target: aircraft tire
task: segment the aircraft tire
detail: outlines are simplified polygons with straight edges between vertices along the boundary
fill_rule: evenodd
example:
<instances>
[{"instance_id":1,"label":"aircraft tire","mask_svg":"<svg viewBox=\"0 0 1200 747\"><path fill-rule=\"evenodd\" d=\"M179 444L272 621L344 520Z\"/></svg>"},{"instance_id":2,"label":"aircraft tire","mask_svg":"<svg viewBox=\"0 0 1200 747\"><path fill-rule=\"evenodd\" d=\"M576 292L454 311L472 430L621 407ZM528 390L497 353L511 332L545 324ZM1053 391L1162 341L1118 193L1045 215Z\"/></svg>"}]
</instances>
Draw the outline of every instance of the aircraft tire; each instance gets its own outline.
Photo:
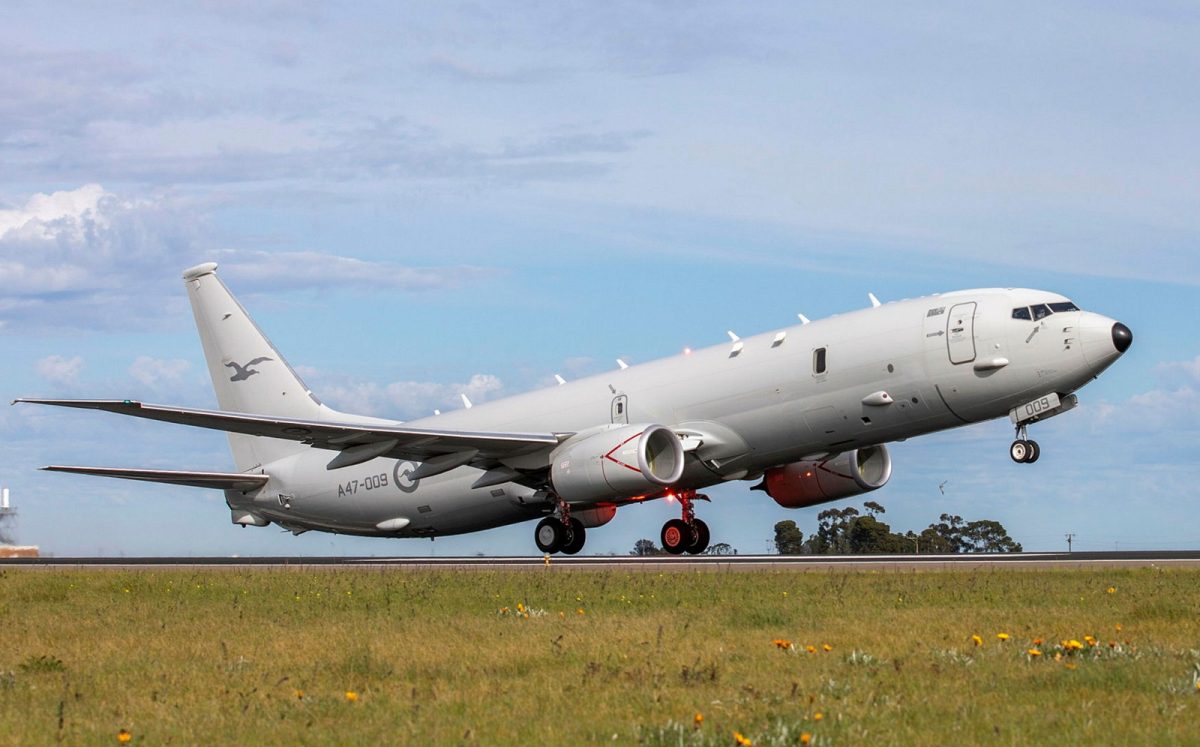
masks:
<instances>
[{"instance_id":1,"label":"aircraft tire","mask_svg":"<svg viewBox=\"0 0 1200 747\"><path fill-rule=\"evenodd\" d=\"M1026 459L1026 463L1032 464L1040 458L1040 445L1035 441L1028 441L1030 452Z\"/></svg>"},{"instance_id":2,"label":"aircraft tire","mask_svg":"<svg viewBox=\"0 0 1200 747\"><path fill-rule=\"evenodd\" d=\"M1010 456L1013 461L1019 463L1026 463L1031 452L1029 442L1022 440L1016 440L1010 446Z\"/></svg>"},{"instance_id":3,"label":"aircraft tire","mask_svg":"<svg viewBox=\"0 0 1200 747\"><path fill-rule=\"evenodd\" d=\"M681 519L672 519L664 523L661 534L662 547L668 554L679 555L685 551L692 538L692 534L687 524Z\"/></svg>"},{"instance_id":4,"label":"aircraft tire","mask_svg":"<svg viewBox=\"0 0 1200 747\"><path fill-rule=\"evenodd\" d=\"M558 518L550 516L542 519L535 528L535 543L541 552L551 554L558 552L566 542L566 529Z\"/></svg>"},{"instance_id":5,"label":"aircraft tire","mask_svg":"<svg viewBox=\"0 0 1200 747\"><path fill-rule=\"evenodd\" d=\"M693 541L686 549L689 554L697 555L703 553L708 547L710 540L710 533L708 525L700 519L693 520Z\"/></svg>"},{"instance_id":6,"label":"aircraft tire","mask_svg":"<svg viewBox=\"0 0 1200 747\"><path fill-rule=\"evenodd\" d=\"M584 527L578 519L571 518L570 523L569 537L559 549L563 554L573 555L578 553L582 550L586 540L586 532Z\"/></svg>"}]
</instances>

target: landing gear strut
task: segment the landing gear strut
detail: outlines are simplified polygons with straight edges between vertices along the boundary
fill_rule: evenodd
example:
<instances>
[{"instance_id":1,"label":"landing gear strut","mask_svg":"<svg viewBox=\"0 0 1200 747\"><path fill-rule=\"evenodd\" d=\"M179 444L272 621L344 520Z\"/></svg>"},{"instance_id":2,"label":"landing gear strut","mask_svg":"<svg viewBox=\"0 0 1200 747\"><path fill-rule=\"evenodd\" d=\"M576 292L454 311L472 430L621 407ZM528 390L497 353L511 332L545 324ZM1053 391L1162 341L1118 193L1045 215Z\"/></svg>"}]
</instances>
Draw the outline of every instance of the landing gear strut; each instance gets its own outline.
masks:
<instances>
[{"instance_id":1,"label":"landing gear strut","mask_svg":"<svg viewBox=\"0 0 1200 747\"><path fill-rule=\"evenodd\" d=\"M544 553L551 554L559 552L573 555L581 551L586 540L586 532L581 522L571 517L569 505L560 498L556 515L548 516L542 519L535 528L535 544Z\"/></svg>"},{"instance_id":2,"label":"landing gear strut","mask_svg":"<svg viewBox=\"0 0 1200 747\"><path fill-rule=\"evenodd\" d=\"M1027 434L1027 426L1019 423L1016 427L1016 438L1010 447L1010 456L1015 463L1034 463L1040 458L1040 447L1036 441L1029 440Z\"/></svg>"},{"instance_id":3,"label":"landing gear strut","mask_svg":"<svg viewBox=\"0 0 1200 747\"><path fill-rule=\"evenodd\" d=\"M710 532L706 523L695 517L693 501L704 497L692 492L686 492L677 496L681 506L682 518L669 520L663 526L661 534L662 548L670 554L700 554L709 546Z\"/></svg>"}]
</instances>

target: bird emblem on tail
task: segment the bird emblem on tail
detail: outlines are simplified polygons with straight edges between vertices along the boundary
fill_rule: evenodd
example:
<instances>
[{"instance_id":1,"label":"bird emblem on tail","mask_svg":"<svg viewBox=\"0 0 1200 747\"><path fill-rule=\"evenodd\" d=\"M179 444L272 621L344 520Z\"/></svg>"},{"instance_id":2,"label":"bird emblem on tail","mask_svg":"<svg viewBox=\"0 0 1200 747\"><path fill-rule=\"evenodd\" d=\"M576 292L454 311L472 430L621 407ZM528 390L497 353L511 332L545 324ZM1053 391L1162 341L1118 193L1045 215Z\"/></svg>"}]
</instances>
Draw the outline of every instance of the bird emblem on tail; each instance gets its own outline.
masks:
<instances>
[{"instance_id":1,"label":"bird emblem on tail","mask_svg":"<svg viewBox=\"0 0 1200 747\"><path fill-rule=\"evenodd\" d=\"M230 379L231 382L243 381L260 372L249 367L263 362L272 361L270 357L257 357L244 364L239 364L233 361L227 362L223 365L234 369L235 373Z\"/></svg>"}]
</instances>

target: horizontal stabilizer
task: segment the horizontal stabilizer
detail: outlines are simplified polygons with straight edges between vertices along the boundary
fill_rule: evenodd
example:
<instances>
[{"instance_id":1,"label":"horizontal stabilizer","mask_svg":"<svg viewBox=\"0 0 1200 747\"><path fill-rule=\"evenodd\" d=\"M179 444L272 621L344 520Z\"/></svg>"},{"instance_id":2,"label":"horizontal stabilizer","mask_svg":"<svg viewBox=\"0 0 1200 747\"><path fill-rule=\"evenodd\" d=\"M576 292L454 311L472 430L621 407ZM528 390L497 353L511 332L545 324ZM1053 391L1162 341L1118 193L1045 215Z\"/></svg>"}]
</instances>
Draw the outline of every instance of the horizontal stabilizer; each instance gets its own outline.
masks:
<instances>
[{"instance_id":1,"label":"horizontal stabilizer","mask_svg":"<svg viewBox=\"0 0 1200 747\"><path fill-rule=\"evenodd\" d=\"M63 466L53 465L41 468L46 471L91 475L196 487L229 490L248 491L260 488L270 479L268 475L215 472L207 472L72 466Z\"/></svg>"}]
</instances>

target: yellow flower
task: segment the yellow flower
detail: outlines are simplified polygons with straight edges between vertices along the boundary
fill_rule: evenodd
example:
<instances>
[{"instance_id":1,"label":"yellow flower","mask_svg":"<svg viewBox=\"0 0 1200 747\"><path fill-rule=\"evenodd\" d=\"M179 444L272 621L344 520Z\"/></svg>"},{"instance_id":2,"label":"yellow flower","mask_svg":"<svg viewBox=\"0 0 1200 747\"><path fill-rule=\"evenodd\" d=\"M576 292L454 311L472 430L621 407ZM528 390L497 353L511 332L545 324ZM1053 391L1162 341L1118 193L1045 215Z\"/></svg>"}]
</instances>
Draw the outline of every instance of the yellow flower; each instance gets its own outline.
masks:
<instances>
[{"instance_id":1,"label":"yellow flower","mask_svg":"<svg viewBox=\"0 0 1200 747\"><path fill-rule=\"evenodd\" d=\"M1031 657L1038 657L1042 656L1042 652L1036 648L1032 648L1027 651L1027 654Z\"/></svg>"},{"instance_id":2,"label":"yellow flower","mask_svg":"<svg viewBox=\"0 0 1200 747\"><path fill-rule=\"evenodd\" d=\"M1010 636L1007 632L1000 632L996 634L997 639L1003 642L1009 640Z\"/></svg>"},{"instance_id":3,"label":"yellow flower","mask_svg":"<svg viewBox=\"0 0 1200 747\"><path fill-rule=\"evenodd\" d=\"M524 614L525 610L524 604L519 602L517 605L517 610L518 614Z\"/></svg>"},{"instance_id":4,"label":"yellow flower","mask_svg":"<svg viewBox=\"0 0 1200 747\"><path fill-rule=\"evenodd\" d=\"M579 615L585 615L585 610L582 608L577 608L576 612L578 616Z\"/></svg>"},{"instance_id":5,"label":"yellow flower","mask_svg":"<svg viewBox=\"0 0 1200 747\"><path fill-rule=\"evenodd\" d=\"M1197 691L1200 692L1200 680L1198 680L1195 685Z\"/></svg>"},{"instance_id":6,"label":"yellow flower","mask_svg":"<svg viewBox=\"0 0 1200 747\"><path fill-rule=\"evenodd\" d=\"M817 650L815 646L811 645L807 645L806 648L807 653L811 654L815 654Z\"/></svg>"},{"instance_id":7,"label":"yellow flower","mask_svg":"<svg viewBox=\"0 0 1200 747\"><path fill-rule=\"evenodd\" d=\"M1090 635L1085 635L1084 640L1087 644L1087 645L1092 647L1096 646L1098 642L1096 638Z\"/></svg>"},{"instance_id":8,"label":"yellow flower","mask_svg":"<svg viewBox=\"0 0 1200 747\"><path fill-rule=\"evenodd\" d=\"M1070 651L1077 651L1083 649L1083 644L1077 640L1073 639L1062 642L1062 646L1065 650Z\"/></svg>"},{"instance_id":9,"label":"yellow flower","mask_svg":"<svg viewBox=\"0 0 1200 747\"><path fill-rule=\"evenodd\" d=\"M118 732L116 736L117 741L122 744L128 744L132 739L132 734L127 729L122 728Z\"/></svg>"},{"instance_id":10,"label":"yellow flower","mask_svg":"<svg viewBox=\"0 0 1200 747\"><path fill-rule=\"evenodd\" d=\"M826 652L830 652L832 651L832 647L831 645L826 643L822 645L822 649Z\"/></svg>"},{"instance_id":11,"label":"yellow flower","mask_svg":"<svg viewBox=\"0 0 1200 747\"><path fill-rule=\"evenodd\" d=\"M812 735L807 732L803 732L800 736L800 745L809 745L812 739Z\"/></svg>"},{"instance_id":12,"label":"yellow flower","mask_svg":"<svg viewBox=\"0 0 1200 747\"><path fill-rule=\"evenodd\" d=\"M970 639L973 641L974 645L978 647L983 645L983 641L982 637L977 634L973 634Z\"/></svg>"},{"instance_id":13,"label":"yellow flower","mask_svg":"<svg viewBox=\"0 0 1200 747\"><path fill-rule=\"evenodd\" d=\"M733 735L735 743L739 747L752 747L753 743L752 741L741 734L740 732L734 731Z\"/></svg>"},{"instance_id":14,"label":"yellow flower","mask_svg":"<svg viewBox=\"0 0 1200 747\"><path fill-rule=\"evenodd\" d=\"M1110 586L1106 590L1108 594L1115 594L1117 590L1115 586Z\"/></svg>"},{"instance_id":15,"label":"yellow flower","mask_svg":"<svg viewBox=\"0 0 1200 747\"><path fill-rule=\"evenodd\" d=\"M704 718L701 712L696 712L693 719L694 728L698 729L702 726Z\"/></svg>"},{"instance_id":16,"label":"yellow flower","mask_svg":"<svg viewBox=\"0 0 1200 747\"><path fill-rule=\"evenodd\" d=\"M359 694L355 691L346 691L344 695L346 701L351 703L359 701Z\"/></svg>"},{"instance_id":17,"label":"yellow flower","mask_svg":"<svg viewBox=\"0 0 1200 747\"><path fill-rule=\"evenodd\" d=\"M783 639L774 639L772 642L774 646L780 649L791 649L793 645L789 640Z\"/></svg>"},{"instance_id":18,"label":"yellow flower","mask_svg":"<svg viewBox=\"0 0 1200 747\"><path fill-rule=\"evenodd\" d=\"M1121 632L1123 628L1121 624L1119 623L1114 626L1116 632Z\"/></svg>"},{"instance_id":19,"label":"yellow flower","mask_svg":"<svg viewBox=\"0 0 1200 747\"><path fill-rule=\"evenodd\" d=\"M818 711L819 712L814 713L813 716L813 720L816 721L821 721L823 718L823 713Z\"/></svg>"},{"instance_id":20,"label":"yellow flower","mask_svg":"<svg viewBox=\"0 0 1200 747\"><path fill-rule=\"evenodd\" d=\"M298 700L302 700L305 694L303 690L297 689L294 692L294 697Z\"/></svg>"}]
</instances>

